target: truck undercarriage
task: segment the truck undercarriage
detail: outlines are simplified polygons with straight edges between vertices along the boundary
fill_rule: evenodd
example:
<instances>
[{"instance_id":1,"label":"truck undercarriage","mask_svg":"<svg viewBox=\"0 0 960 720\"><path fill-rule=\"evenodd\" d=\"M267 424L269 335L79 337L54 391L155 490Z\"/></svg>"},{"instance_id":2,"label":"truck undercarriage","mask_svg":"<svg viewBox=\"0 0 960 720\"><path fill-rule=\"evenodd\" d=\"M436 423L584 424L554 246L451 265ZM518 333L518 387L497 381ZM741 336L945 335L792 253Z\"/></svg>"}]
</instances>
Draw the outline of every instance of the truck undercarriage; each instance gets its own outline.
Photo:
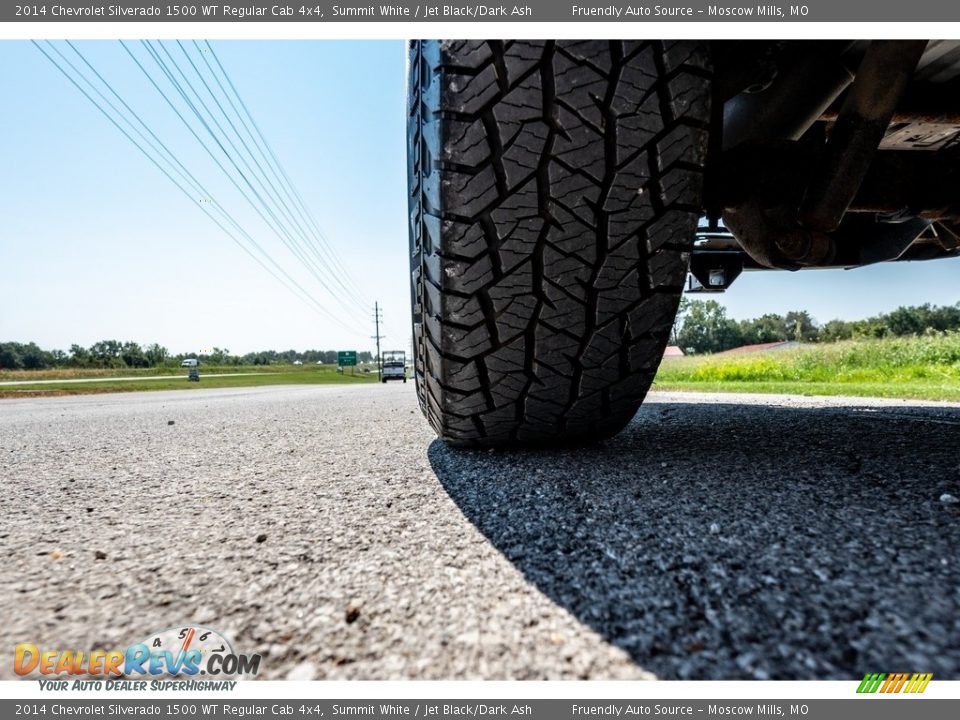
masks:
<instances>
[{"instance_id":1,"label":"truck undercarriage","mask_svg":"<svg viewBox=\"0 0 960 720\"><path fill-rule=\"evenodd\" d=\"M692 250L691 271L705 290L725 290L743 269L798 269L806 267L855 267L884 261L925 260L956 256L960 250L960 45L954 41L714 42L711 49L715 72L710 154L707 161L704 208L707 219Z\"/></svg>"}]
</instances>

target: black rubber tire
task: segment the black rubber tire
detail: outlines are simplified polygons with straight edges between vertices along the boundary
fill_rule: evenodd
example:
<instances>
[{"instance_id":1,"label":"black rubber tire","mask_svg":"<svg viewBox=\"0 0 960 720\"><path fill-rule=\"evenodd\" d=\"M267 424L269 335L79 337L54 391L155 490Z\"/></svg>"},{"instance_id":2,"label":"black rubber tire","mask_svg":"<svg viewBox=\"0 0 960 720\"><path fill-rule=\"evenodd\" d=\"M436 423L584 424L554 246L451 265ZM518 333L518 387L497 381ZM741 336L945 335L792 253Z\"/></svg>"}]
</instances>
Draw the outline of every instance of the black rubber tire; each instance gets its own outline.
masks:
<instances>
[{"instance_id":1,"label":"black rubber tire","mask_svg":"<svg viewBox=\"0 0 960 720\"><path fill-rule=\"evenodd\" d=\"M509 445L598 440L620 431L635 414L656 373L676 313L698 218L710 115L710 71L705 45L697 42L554 42L414 41L410 46L408 139L413 320L416 385L422 409L441 439L457 445Z\"/></svg>"}]
</instances>

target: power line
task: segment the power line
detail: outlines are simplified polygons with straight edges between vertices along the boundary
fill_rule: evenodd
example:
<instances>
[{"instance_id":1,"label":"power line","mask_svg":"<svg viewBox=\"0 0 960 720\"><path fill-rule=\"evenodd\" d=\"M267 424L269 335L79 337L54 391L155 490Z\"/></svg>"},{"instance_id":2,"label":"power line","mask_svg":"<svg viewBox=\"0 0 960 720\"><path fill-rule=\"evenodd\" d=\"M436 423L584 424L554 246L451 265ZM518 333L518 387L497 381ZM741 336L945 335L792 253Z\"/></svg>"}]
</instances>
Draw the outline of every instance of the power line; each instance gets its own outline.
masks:
<instances>
[{"instance_id":1,"label":"power line","mask_svg":"<svg viewBox=\"0 0 960 720\"><path fill-rule=\"evenodd\" d=\"M52 44L47 41L51 48L117 115L126 122L137 135L174 168L178 175L186 181L202 197L208 200L210 206L215 210L240 233L245 232L236 220L218 203L214 197L177 157L149 126L128 104L70 40L65 42L139 124L156 143L152 142L124 116L108 98ZM249 234L248 239L265 257L269 257Z\"/></svg>"},{"instance_id":2,"label":"power line","mask_svg":"<svg viewBox=\"0 0 960 720\"><path fill-rule=\"evenodd\" d=\"M353 330L345 325L337 318L331 314L307 291L269 257L249 234L227 213L215 203L211 203L211 206L218 210L231 225L263 254L274 266L302 294L297 296L306 302L313 310L325 315L331 320L341 325L345 329L351 331ZM38 48L101 112L156 166L192 201L196 202L181 184L179 183L138 143L105 111L103 107L87 94L73 79L38 45ZM294 291L286 282L249 251L241 242L210 213L207 206L201 201L199 205L200 209L212 219L234 242L288 289ZM137 130L130 121L122 116L113 104L109 102L90 80L83 75L53 44L48 41L46 42L58 56L101 98L135 131ZM187 179L192 180L192 184L199 190L202 196L213 198L188 170L186 171ZM144 126L152 136L157 137L145 124L140 117L131 111L131 112ZM74 46L74 50L88 66L93 67ZM184 167L171 153L172 158L180 168ZM104 80L111 92L117 92ZM129 107L122 99L118 97L125 107ZM151 144L152 149L157 152L156 146ZM183 172L179 172L181 177L185 176ZM167 148L161 141L160 146ZM143 133L137 132L143 138ZM100 77L99 73L94 72Z\"/></svg>"},{"instance_id":3,"label":"power line","mask_svg":"<svg viewBox=\"0 0 960 720\"><path fill-rule=\"evenodd\" d=\"M326 315L331 320L350 332L356 332L333 315L280 267L275 267L301 292L298 293L254 254L216 217L212 214L206 204L197 201L185 187L139 142L49 53L36 41L30 41L69 82L156 167L186 196L194 203L250 257L314 310ZM51 50L85 83L157 154L169 164L178 166L184 170L173 170L203 195L209 195L192 174L173 156L162 142L158 142L174 160L166 157L125 117L117 109L89 79L50 42L46 41ZM228 222L235 225L252 244L257 245L255 240L221 209ZM131 113L147 129L150 135L157 137L131 109ZM89 67L93 67L75 47L71 46ZM119 96L114 89L105 81L112 93ZM121 98L121 103L129 109L127 105Z\"/></svg>"},{"instance_id":4,"label":"power line","mask_svg":"<svg viewBox=\"0 0 960 720\"><path fill-rule=\"evenodd\" d=\"M308 219L319 241L321 247L325 248L333 264L336 265L348 283L354 286L358 294L362 297L364 293L343 266L320 229L315 218L306 205L300 193L290 180L289 176L253 117L209 41L204 42L216 64L257 134L279 173L284 179L286 186L297 201L297 205Z\"/></svg>"},{"instance_id":5,"label":"power line","mask_svg":"<svg viewBox=\"0 0 960 720\"><path fill-rule=\"evenodd\" d=\"M124 42L120 41L121 45L137 66L188 130L234 187L254 209L266 223L267 221L234 178L218 159L216 155L197 133L193 127L159 85L151 74ZM332 319L340 326L352 332L356 332L331 313L317 300L310 295L311 299ZM250 239L271 263L278 266L275 260L257 242ZM170 74L169 69L163 66L162 62L158 62L162 70L175 85L176 81ZM152 53L152 49L147 46L148 52ZM289 278L289 274L283 271L284 275ZM189 98L185 98L185 100L189 103ZM156 60L161 61L157 56ZM302 287L297 283L297 287Z\"/></svg>"},{"instance_id":6,"label":"power line","mask_svg":"<svg viewBox=\"0 0 960 720\"><path fill-rule=\"evenodd\" d=\"M208 59L207 54L212 56L228 84L233 90L238 102L245 108L243 101L219 60L207 42L208 51L204 51L197 42L193 41L194 48L213 80L254 146L263 162L262 164L247 144L242 135L230 119L230 114L223 108L212 89L204 83L222 113L263 176L267 181L278 203L283 208L285 217L292 222L314 257L329 271L328 262L336 270L330 274L334 282L348 295L363 295L355 283L353 288L347 286L352 280L336 256L328 247L325 258L321 252L324 242L316 229L310 227L309 221L291 193L290 184L284 184L263 148L265 141L261 133L259 141ZM182 45L177 41L186 57L190 59ZM195 64L191 61L195 71L203 79ZM269 178L264 170L265 165L273 179Z\"/></svg>"},{"instance_id":7,"label":"power line","mask_svg":"<svg viewBox=\"0 0 960 720\"><path fill-rule=\"evenodd\" d=\"M237 187L261 218L330 295L347 313L356 313L356 308L333 290L313 264L308 261L300 244L291 234L287 227L277 216L271 206L253 184L251 177L266 191L265 187L229 135L181 67L162 43L157 44L184 83L180 83L163 59L148 41L142 41L176 90L258 202L259 206L241 188ZM188 88L224 140L216 133L204 115L187 93ZM244 165L246 172L238 164L238 159ZM225 141L230 147L232 154L224 145ZM354 314L354 319L359 320L361 316ZM223 171L227 171L218 163Z\"/></svg>"},{"instance_id":8,"label":"power line","mask_svg":"<svg viewBox=\"0 0 960 720\"><path fill-rule=\"evenodd\" d=\"M276 167L283 179L287 188L297 201L297 205L301 211L307 218L319 241L319 245L323 248L332 262L360 295L364 294L344 267L324 236L312 214L306 206L300 193L292 183L286 171L250 112L247 106L213 48L208 41L204 41L206 46L237 100L256 132L260 142L272 160L272 166Z\"/></svg>"}]
</instances>

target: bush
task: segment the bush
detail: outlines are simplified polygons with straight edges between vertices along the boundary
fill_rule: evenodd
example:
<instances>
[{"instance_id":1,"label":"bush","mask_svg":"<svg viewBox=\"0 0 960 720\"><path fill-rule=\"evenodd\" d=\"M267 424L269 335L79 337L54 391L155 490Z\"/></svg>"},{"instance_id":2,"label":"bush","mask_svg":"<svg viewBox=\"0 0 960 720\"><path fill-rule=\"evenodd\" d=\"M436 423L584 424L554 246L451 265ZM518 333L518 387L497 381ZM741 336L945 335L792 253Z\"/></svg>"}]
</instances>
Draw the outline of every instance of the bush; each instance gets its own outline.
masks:
<instances>
[{"instance_id":1,"label":"bush","mask_svg":"<svg viewBox=\"0 0 960 720\"><path fill-rule=\"evenodd\" d=\"M960 381L960 332L931 332L919 337L895 337L853 340L804 346L796 349L760 354L729 355L683 359L663 364L657 378L662 382L780 382L787 381L844 383L895 382L924 379L929 380Z\"/></svg>"}]
</instances>

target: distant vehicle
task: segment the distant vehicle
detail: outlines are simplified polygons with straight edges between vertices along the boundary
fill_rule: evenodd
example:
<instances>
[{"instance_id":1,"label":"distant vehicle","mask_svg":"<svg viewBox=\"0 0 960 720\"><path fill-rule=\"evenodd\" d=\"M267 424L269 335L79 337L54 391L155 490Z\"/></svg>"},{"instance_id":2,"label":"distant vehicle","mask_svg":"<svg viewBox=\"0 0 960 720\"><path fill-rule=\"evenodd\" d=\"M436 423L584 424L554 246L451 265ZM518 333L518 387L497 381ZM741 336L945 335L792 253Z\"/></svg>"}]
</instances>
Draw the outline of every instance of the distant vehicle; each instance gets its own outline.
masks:
<instances>
[{"instance_id":1,"label":"distant vehicle","mask_svg":"<svg viewBox=\"0 0 960 720\"><path fill-rule=\"evenodd\" d=\"M386 383L389 380L401 380L406 384L406 360L405 351L399 350L394 351L384 351L382 355L381 374L382 383Z\"/></svg>"},{"instance_id":2,"label":"distant vehicle","mask_svg":"<svg viewBox=\"0 0 960 720\"><path fill-rule=\"evenodd\" d=\"M295 360L292 364L295 366L302 366L303 364L303 362L299 360Z\"/></svg>"},{"instance_id":3,"label":"distant vehicle","mask_svg":"<svg viewBox=\"0 0 960 720\"><path fill-rule=\"evenodd\" d=\"M184 359L181 363L181 368L191 368L199 366L199 361L193 358Z\"/></svg>"}]
</instances>

